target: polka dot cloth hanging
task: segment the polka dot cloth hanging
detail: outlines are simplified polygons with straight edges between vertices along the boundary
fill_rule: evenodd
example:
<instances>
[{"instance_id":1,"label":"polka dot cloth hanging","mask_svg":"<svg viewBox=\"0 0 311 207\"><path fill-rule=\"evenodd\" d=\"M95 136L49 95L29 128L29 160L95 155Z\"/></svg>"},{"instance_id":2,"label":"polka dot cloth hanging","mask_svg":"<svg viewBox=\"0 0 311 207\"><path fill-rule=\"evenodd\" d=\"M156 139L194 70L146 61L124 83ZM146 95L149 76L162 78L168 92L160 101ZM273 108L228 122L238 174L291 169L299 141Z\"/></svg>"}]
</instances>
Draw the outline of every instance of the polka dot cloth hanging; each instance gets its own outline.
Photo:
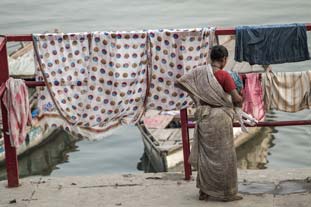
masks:
<instances>
[{"instance_id":1,"label":"polka dot cloth hanging","mask_svg":"<svg viewBox=\"0 0 311 207\"><path fill-rule=\"evenodd\" d=\"M151 44L151 74L150 91L147 102L147 109L166 110L175 110L187 107L192 104L190 99L185 92L175 87L174 82L185 73L190 70L194 69L198 66L206 64L207 62L209 47L208 43L212 36L213 29L185 29L181 30L166 30L148 31Z\"/></svg>"},{"instance_id":2,"label":"polka dot cloth hanging","mask_svg":"<svg viewBox=\"0 0 311 207\"><path fill-rule=\"evenodd\" d=\"M54 109L54 103L55 103L59 111L68 122L75 125L85 125L85 123L79 121L82 117L85 106L85 95L88 89L88 73L87 68L89 64L89 42L87 37L87 33L82 33L80 34L74 33L68 34L34 34L33 36L36 50L39 56L41 68L48 83L48 87L55 102L53 103L46 88L41 87L38 98L42 113L53 113ZM37 80L43 80L42 73L37 73Z\"/></svg>"},{"instance_id":3,"label":"polka dot cloth hanging","mask_svg":"<svg viewBox=\"0 0 311 207\"><path fill-rule=\"evenodd\" d=\"M190 100L183 91L174 87L174 81L188 71L206 63L208 55L208 45L212 32L208 29L191 29L189 30L160 30L144 32L104 32L61 34L37 34L33 35L35 46L43 72L38 73L37 80L42 81L43 77L48 83L48 87L42 87L38 94L40 110L44 113L51 113L55 115L56 107L68 124L63 128L68 128L81 127L90 131L98 131L110 128L120 122L129 123L135 123L139 118L144 108L144 102L146 98L147 78L147 69L150 64L149 73L151 77L150 88L147 103L147 109L168 110L178 109L191 105ZM91 37L89 42L88 35Z\"/></svg>"},{"instance_id":4,"label":"polka dot cloth hanging","mask_svg":"<svg viewBox=\"0 0 311 207\"><path fill-rule=\"evenodd\" d=\"M40 58L41 66L48 84L53 100L52 101L46 88L42 87L39 93L39 104L44 114L55 114L54 103L56 104L58 110L71 125L62 126L70 131L73 126L88 128L92 130L96 128L96 131L112 126L116 126L116 122L135 123L142 113L144 100L146 96L147 54L147 32L95 32L91 34L91 50L89 50L89 42L86 34L62 34L34 35L37 50ZM42 74L36 77L39 81L43 80Z\"/></svg>"},{"instance_id":5,"label":"polka dot cloth hanging","mask_svg":"<svg viewBox=\"0 0 311 207\"><path fill-rule=\"evenodd\" d=\"M146 94L147 66L147 32L92 32L90 69L89 70L89 80L88 101L90 106L86 108L85 115L97 121L105 123L114 120L119 120L125 123L135 123L139 119L143 109L143 105Z\"/></svg>"}]
</instances>

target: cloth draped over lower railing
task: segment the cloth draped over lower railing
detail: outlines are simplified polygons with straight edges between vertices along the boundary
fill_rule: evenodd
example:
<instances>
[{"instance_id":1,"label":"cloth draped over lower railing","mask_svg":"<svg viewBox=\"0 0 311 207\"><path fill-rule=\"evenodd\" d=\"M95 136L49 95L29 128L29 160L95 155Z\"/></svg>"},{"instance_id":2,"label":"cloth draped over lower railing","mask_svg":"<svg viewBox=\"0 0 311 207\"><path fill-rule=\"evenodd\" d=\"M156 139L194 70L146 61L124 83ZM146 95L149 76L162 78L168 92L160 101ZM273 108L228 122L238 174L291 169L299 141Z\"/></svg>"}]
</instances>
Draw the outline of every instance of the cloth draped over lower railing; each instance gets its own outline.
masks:
<instances>
[{"instance_id":1,"label":"cloth draped over lower railing","mask_svg":"<svg viewBox=\"0 0 311 207\"><path fill-rule=\"evenodd\" d=\"M0 96L6 109L8 113L9 126L9 131L7 132L10 136L10 142L12 147L19 147L24 141L26 137L27 131L27 126L31 126L31 114L29 105L28 92L27 88L25 84L24 80L19 79L15 79L10 77L7 81L0 86Z\"/></svg>"}]
</instances>

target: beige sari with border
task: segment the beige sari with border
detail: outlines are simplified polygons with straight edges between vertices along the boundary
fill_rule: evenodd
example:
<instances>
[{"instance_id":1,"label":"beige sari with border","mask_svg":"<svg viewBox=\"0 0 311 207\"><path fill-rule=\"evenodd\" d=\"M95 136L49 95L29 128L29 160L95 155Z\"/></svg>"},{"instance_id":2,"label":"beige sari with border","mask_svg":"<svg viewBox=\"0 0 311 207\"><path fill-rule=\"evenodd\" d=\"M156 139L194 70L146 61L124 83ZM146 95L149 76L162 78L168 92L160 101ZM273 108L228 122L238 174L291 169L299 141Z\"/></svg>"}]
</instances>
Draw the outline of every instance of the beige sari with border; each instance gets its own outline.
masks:
<instances>
[{"instance_id":1,"label":"beige sari with border","mask_svg":"<svg viewBox=\"0 0 311 207\"><path fill-rule=\"evenodd\" d=\"M229 198L237 194L237 172L236 155L233 138L233 129L232 125L234 112L230 95L225 92L215 77L212 69L210 65L205 65L195 69L177 80L182 89L188 92L196 104L196 110L195 117L196 121L195 138L192 147L189 162L198 170L197 179L197 187L205 193L213 197L220 198Z\"/></svg>"}]
</instances>

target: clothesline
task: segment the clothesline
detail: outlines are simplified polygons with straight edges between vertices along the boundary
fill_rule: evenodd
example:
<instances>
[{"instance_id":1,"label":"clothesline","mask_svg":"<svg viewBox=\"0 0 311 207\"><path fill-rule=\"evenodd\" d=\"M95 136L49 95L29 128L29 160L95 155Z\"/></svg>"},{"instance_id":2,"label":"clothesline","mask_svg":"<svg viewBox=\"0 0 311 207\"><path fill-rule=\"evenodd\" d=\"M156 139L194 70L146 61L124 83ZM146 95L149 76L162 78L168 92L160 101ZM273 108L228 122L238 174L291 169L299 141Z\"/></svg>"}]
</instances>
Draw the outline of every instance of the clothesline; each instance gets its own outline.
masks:
<instances>
[{"instance_id":1,"label":"clothesline","mask_svg":"<svg viewBox=\"0 0 311 207\"><path fill-rule=\"evenodd\" d=\"M129 37L127 32L123 32L119 33L120 32L105 33L107 32L101 32L104 36L102 37L107 38L105 37L109 34L115 35L111 38L114 39L117 35L117 37L120 35L126 35ZM26 85L31 86L32 84L39 85L43 86L44 85L43 81L42 83L38 82L32 82ZM36 38L40 37L41 40L45 36L49 38L51 38L53 37L49 34L41 35ZM92 38L94 38L93 34L94 36L95 34L95 42L101 42L96 40L99 38L97 36L96 37L97 33L92 34ZM149 32L151 37L154 38L154 34L156 34L151 30L147 32ZM87 40L87 38L86 38L89 33L84 33L83 36L83 40ZM58 38L65 34L55 34ZM155 99L157 100L159 99L157 94L154 94ZM146 33L145 31L140 33L144 35L144 39L146 37L145 33ZM158 36L160 37L155 38L158 40L162 40L162 37ZM71 37L71 38L78 34L73 34L69 36ZM192 32L191 30L187 29L186 32ZM164 34L162 30L161 30L159 34ZM247 111L253 111L252 108L248 107L250 110ZM167 108L164 110L172 110L171 108ZM96 56L93 57L97 60L99 58ZM96 51L98 50L97 46L95 47ZM103 60L104 64L106 61L104 58ZM292 105L290 104L284 103L286 104L284 105ZM173 105L175 103L171 101L171 102L174 103L169 105ZM112 75L112 72L109 72L109 74L111 73ZM260 120L260 118L256 118L259 120ZM106 42L107 42L107 40L103 41ZM160 46L156 46L159 47L161 50ZM113 62L110 63L113 65ZM116 74L119 74L117 71ZM110 93L110 91L106 92L109 93ZM165 99L162 96L163 100ZM117 39L121 39L123 38L119 38ZM54 74L56 73L58 72L54 72ZM41 80L43 79L39 79L37 80ZM56 81L57 83L60 81ZM158 88L162 89L160 87L160 86ZM200 31L203 29L198 30ZM161 110L161 107L160 109L157 110ZM193 30L196 31L198 31L197 30ZM136 36L138 35L136 34L135 34ZM165 41L168 42L168 40ZM57 52L54 53L57 54ZM121 56L120 53L119 56ZM82 68L83 70L85 69L83 68ZM258 74L257 77L259 77ZM255 79L258 80L258 79L259 78ZM176 35L178 38L177 34ZM129 38L124 38L127 39ZM158 51L153 51L156 52ZM129 54L124 54L127 55ZM191 57L193 56L188 56ZM143 96L146 97L148 96ZM166 98L165 101L167 100ZM38 33L37 35L39 35ZM125 41L127 41L126 39ZM44 44L46 44L45 42ZM153 45L152 43L151 45ZM156 55L155 57L157 57ZM58 68L57 70L59 70ZM163 72L162 70L161 72ZM127 75L126 73L125 75ZM160 79L159 81L161 81ZM254 82L253 80L252 82ZM45 95L44 97L46 97ZM171 98L170 96L169 98ZM251 102L250 100L249 102ZM154 107L153 105L152 107ZM243 110L245 110L244 108ZM179 30L178 31L179 33ZM305 30L304 31L305 33ZM175 39L175 36L174 37ZM164 87L165 89L165 86Z\"/></svg>"},{"instance_id":2,"label":"clothesline","mask_svg":"<svg viewBox=\"0 0 311 207\"><path fill-rule=\"evenodd\" d=\"M42 82L37 82L33 81L35 82L28 82L30 83L26 85L31 86L36 86L37 84L42 86L45 84ZM87 40L87 38L86 38L89 33L84 33L84 37L83 38ZM115 36L116 33L118 37L119 34L123 34L124 33L114 32L113 32ZM150 33L154 35L152 31L149 31ZM106 32L101 32L104 33L106 36ZM40 38L40 40L42 36L41 34ZM60 35L62 34L58 34L56 35ZM159 36L158 40L159 38L161 39L163 38L160 38ZM45 34L48 35L49 37L49 34ZM188 30L187 30L185 31L190 31ZM106 62L105 59L104 62ZM305 33L305 28L304 31ZM93 39L93 34L92 37ZM162 32L161 30L160 32ZM114 38L113 36L112 38Z\"/></svg>"},{"instance_id":3,"label":"clothesline","mask_svg":"<svg viewBox=\"0 0 311 207\"><path fill-rule=\"evenodd\" d=\"M6 35L5 37L7 42L24 41L30 41L34 40L31 38L33 38L31 34L25 34L27 35L22 34L20 35ZM233 27L216 27L215 34L216 35L235 35L235 28ZM26 85L29 87L45 86L44 85L46 84L44 82L34 81L26 81ZM311 29L311 23L306 23L306 28L309 32ZM0 44L0 50L3 46L4 42L2 42L1 46Z\"/></svg>"},{"instance_id":4,"label":"clothesline","mask_svg":"<svg viewBox=\"0 0 311 207\"><path fill-rule=\"evenodd\" d=\"M6 35L7 40L8 42L23 41L32 41L32 35L30 34L23 34L19 35ZM233 27L216 27L215 34L216 35L235 35L235 28ZM306 28L309 32L311 29L311 23L306 23Z\"/></svg>"}]
</instances>

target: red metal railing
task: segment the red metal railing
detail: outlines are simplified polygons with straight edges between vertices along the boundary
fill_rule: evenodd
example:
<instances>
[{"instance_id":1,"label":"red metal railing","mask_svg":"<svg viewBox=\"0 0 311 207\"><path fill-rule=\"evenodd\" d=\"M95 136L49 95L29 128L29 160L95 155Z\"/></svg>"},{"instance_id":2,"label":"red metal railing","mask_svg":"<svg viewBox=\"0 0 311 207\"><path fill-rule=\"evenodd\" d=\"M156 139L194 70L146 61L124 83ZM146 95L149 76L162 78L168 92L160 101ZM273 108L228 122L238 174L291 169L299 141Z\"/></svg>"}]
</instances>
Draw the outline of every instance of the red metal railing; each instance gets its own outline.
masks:
<instances>
[{"instance_id":1,"label":"red metal railing","mask_svg":"<svg viewBox=\"0 0 311 207\"><path fill-rule=\"evenodd\" d=\"M246 125L248 127L264 127L281 126L289 126L306 125L311 125L311 120L296 120L292 121L282 121L264 122L259 122L255 125L254 126ZM195 123L188 123L187 126L189 128L195 128ZM238 123L233 123L233 127L239 127L242 126Z\"/></svg>"},{"instance_id":2,"label":"red metal railing","mask_svg":"<svg viewBox=\"0 0 311 207\"><path fill-rule=\"evenodd\" d=\"M181 122L182 132L183 152L184 158L184 162L185 180L190 180L192 172L191 166L188 161L189 160L190 152L190 143L188 129L191 128L195 128L195 123L191 122L190 123L188 122L187 109L183 109L181 110L180 111ZM293 121L282 121L264 122L260 122L253 126L246 126L250 127L266 127L285 126L306 125L311 125L311 120L295 120ZM240 123L233 123L233 127L240 127Z\"/></svg>"},{"instance_id":3,"label":"red metal railing","mask_svg":"<svg viewBox=\"0 0 311 207\"><path fill-rule=\"evenodd\" d=\"M2 101L2 97L0 97L1 108L2 114L3 129L3 133L5 149L6 167L7 171L8 187L16 187L19 185L18 164L17 159L16 148L12 147L10 143L10 139L8 127L8 114L6 109ZM6 39L2 37L0 37L0 49L1 47L0 54L0 70L1 74L0 79L0 86L1 84L6 82L9 77L8 62L7 56Z\"/></svg>"},{"instance_id":4,"label":"red metal railing","mask_svg":"<svg viewBox=\"0 0 311 207\"><path fill-rule=\"evenodd\" d=\"M2 102L2 96L0 100L1 105L3 125L3 129L5 148L6 166L8 183L8 187L15 187L19 186L18 166L16 148L11 147L8 127L8 122L7 111ZM7 35L4 37L0 36L0 74L1 72L0 81L0 85L6 82L9 77L9 72L7 55L6 42L25 41L32 41L32 35ZM183 154L184 156L185 178L188 181L191 177L191 167L188 162L189 157L190 153L190 147L189 136L188 128L194 128L194 123L188 123L187 113L186 108L180 111L182 127ZM256 126L278 126L301 125L310 125L311 121L298 120L296 121L270 122L261 122ZM236 30L232 27L227 28L216 28L215 35L234 35ZM45 82L27 81L26 82L27 87L45 86ZM311 30L311 23L306 23L307 30ZM238 124L234 124L235 128L239 126Z\"/></svg>"}]
</instances>

